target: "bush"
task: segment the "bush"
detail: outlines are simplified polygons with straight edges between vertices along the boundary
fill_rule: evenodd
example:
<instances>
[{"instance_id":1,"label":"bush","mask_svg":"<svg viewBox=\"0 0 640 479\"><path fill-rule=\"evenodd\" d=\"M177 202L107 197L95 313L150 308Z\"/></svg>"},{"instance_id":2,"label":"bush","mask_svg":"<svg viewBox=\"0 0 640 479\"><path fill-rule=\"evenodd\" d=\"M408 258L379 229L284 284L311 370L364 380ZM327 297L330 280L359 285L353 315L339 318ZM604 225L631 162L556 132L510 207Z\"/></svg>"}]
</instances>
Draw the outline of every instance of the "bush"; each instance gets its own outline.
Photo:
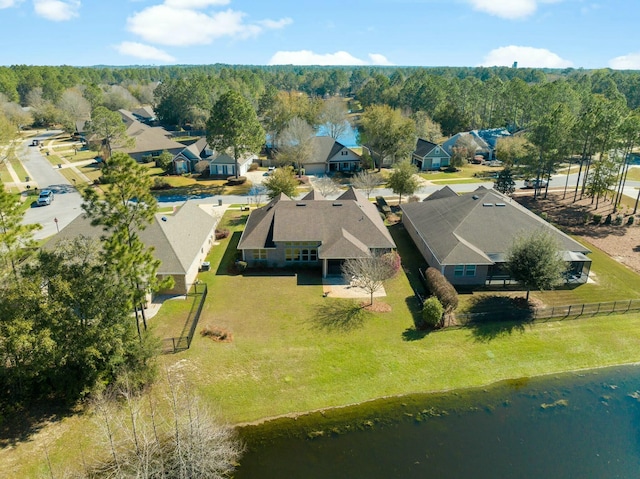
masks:
<instances>
[{"instance_id":1,"label":"bush","mask_svg":"<svg viewBox=\"0 0 640 479\"><path fill-rule=\"evenodd\" d=\"M229 236L230 232L228 229L216 229L215 232L215 236L216 240L218 240L226 238Z\"/></svg>"},{"instance_id":2,"label":"bush","mask_svg":"<svg viewBox=\"0 0 640 479\"><path fill-rule=\"evenodd\" d=\"M451 283L436 269L430 266L425 272L425 279L427 287L430 291L439 301L445 309L445 311L450 312L456 309L459 301L457 292Z\"/></svg>"},{"instance_id":3,"label":"bush","mask_svg":"<svg viewBox=\"0 0 640 479\"><path fill-rule=\"evenodd\" d=\"M629 216L627 220L627 225L630 226L634 224L634 218L633 216Z\"/></svg>"},{"instance_id":4,"label":"bush","mask_svg":"<svg viewBox=\"0 0 640 479\"><path fill-rule=\"evenodd\" d=\"M235 263L235 267L238 272L244 272L247 268L248 265L247 262L243 261L236 261Z\"/></svg>"},{"instance_id":5,"label":"bush","mask_svg":"<svg viewBox=\"0 0 640 479\"><path fill-rule=\"evenodd\" d=\"M151 187L152 190L162 190L171 188L171 185L165 180L159 177L155 177L153 181L153 183Z\"/></svg>"},{"instance_id":6,"label":"bush","mask_svg":"<svg viewBox=\"0 0 640 479\"><path fill-rule=\"evenodd\" d=\"M592 218L593 225L594 224L600 224L600 223L602 219L602 215L596 214L594 214Z\"/></svg>"},{"instance_id":7,"label":"bush","mask_svg":"<svg viewBox=\"0 0 640 479\"><path fill-rule=\"evenodd\" d=\"M227 178L227 183L231 186L240 185L244 184L247 180L248 179L244 176L240 176L236 178L235 176L232 176Z\"/></svg>"},{"instance_id":8,"label":"bush","mask_svg":"<svg viewBox=\"0 0 640 479\"><path fill-rule=\"evenodd\" d=\"M379 209L384 213L390 213L391 209L388 205L385 199L381 196L377 196L376 198L376 202L378 206Z\"/></svg>"},{"instance_id":9,"label":"bush","mask_svg":"<svg viewBox=\"0 0 640 479\"><path fill-rule=\"evenodd\" d=\"M392 272L392 276L389 277L395 277L401 268L401 259L398 253L394 251L384 254L382 258L389 266Z\"/></svg>"},{"instance_id":10,"label":"bush","mask_svg":"<svg viewBox=\"0 0 640 479\"><path fill-rule=\"evenodd\" d=\"M621 214L617 215L614 221L615 226L616 225L622 225L623 221L623 215L619 215Z\"/></svg>"},{"instance_id":11,"label":"bush","mask_svg":"<svg viewBox=\"0 0 640 479\"><path fill-rule=\"evenodd\" d=\"M252 162L249 167L248 170L249 171L254 171L258 170L259 166L260 165L256 162Z\"/></svg>"},{"instance_id":12,"label":"bush","mask_svg":"<svg viewBox=\"0 0 640 479\"><path fill-rule=\"evenodd\" d=\"M444 312L444 307L436 297L433 296L425 300L422 310L421 315L424 327L433 329L441 326Z\"/></svg>"},{"instance_id":13,"label":"bush","mask_svg":"<svg viewBox=\"0 0 640 479\"><path fill-rule=\"evenodd\" d=\"M408 203L419 202L420 200L420 198L419 197L415 195L411 195L407 200Z\"/></svg>"},{"instance_id":14,"label":"bush","mask_svg":"<svg viewBox=\"0 0 640 479\"><path fill-rule=\"evenodd\" d=\"M607 225L611 225L612 221L612 215L610 214L608 214L605 219L604 224Z\"/></svg>"}]
</instances>

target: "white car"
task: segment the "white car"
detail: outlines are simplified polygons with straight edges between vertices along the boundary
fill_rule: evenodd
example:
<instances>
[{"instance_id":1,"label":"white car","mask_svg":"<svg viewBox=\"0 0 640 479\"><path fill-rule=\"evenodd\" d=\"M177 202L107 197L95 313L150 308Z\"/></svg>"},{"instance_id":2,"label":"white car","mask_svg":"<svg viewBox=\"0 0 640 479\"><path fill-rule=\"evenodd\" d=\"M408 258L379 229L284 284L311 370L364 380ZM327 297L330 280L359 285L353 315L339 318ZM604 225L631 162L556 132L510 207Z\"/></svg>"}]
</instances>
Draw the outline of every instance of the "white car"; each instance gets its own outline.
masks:
<instances>
[{"instance_id":1,"label":"white car","mask_svg":"<svg viewBox=\"0 0 640 479\"><path fill-rule=\"evenodd\" d=\"M37 205L39 206L43 206L50 205L51 203L54 199L54 195L52 191L50 190L42 190L39 195L37 201Z\"/></svg>"}]
</instances>

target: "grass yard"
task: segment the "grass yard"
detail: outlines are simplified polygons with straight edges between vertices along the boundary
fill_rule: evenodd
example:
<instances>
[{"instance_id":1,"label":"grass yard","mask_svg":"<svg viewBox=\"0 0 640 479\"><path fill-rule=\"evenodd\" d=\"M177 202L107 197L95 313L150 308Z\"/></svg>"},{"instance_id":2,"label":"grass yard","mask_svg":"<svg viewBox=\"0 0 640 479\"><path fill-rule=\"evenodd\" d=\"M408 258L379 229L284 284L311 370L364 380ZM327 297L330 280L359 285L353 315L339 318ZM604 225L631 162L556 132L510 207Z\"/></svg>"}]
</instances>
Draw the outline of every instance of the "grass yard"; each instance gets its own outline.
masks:
<instances>
[{"instance_id":1,"label":"grass yard","mask_svg":"<svg viewBox=\"0 0 640 479\"><path fill-rule=\"evenodd\" d=\"M160 358L161 371L178 370L207 403L232 423L243 423L286 414L357 403L384 396L481 386L501 380L640 361L640 314L593 317L577 320L530 324L499 323L472 328L450 329L428 334L414 330L413 316L417 313L412 287L418 284L414 269L421 261L400 224L390 228L403 258L405 271L385 285L388 297L378 300L392 305L391 313L368 313L351 300L323 297L318 273L307 272L297 275L236 275L229 267L237 257L236 245L247 217L247 213L229 210L224 217L220 227L231 229L232 235L213 247L208 257L213 269L198 276L209 285L209 293L197 331L206 326L222 327L233 336L232 342L217 343L196 333L190 350ZM37 477L52 476L72 467L82 468L82 460L97 449L95 420L79 413L47 424L25 440L0 450L0 477ZM150 323L159 337L165 337L181 327L191 305L189 301L173 300L166 303ZM618 271L611 283L629 282L628 289L638 280ZM55 471L48 473L47 458ZM603 264L604 275L611 265Z\"/></svg>"},{"instance_id":2,"label":"grass yard","mask_svg":"<svg viewBox=\"0 0 640 479\"><path fill-rule=\"evenodd\" d=\"M436 185L442 185L463 184L473 184L481 182L489 182L493 183L492 179L482 178L476 178L474 179L454 179L434 180L431 181Z\"/></svg>"},{"instance_id":3,"label":"grass yard","mask_svg":"<svg viewBox=\"0 0 640 479\"><path fill-rule=\"evenodd\" d=\"M500 169L483 165L467 164L467 165L460 167L460 171L448 173L448 172L437 171L429 172L422 172L418 174L426 180L450 180L469 179L473 179L477 182L482 180L478 179L484 174L494 173L500 171Z\"/></svg>"}]
</instances>

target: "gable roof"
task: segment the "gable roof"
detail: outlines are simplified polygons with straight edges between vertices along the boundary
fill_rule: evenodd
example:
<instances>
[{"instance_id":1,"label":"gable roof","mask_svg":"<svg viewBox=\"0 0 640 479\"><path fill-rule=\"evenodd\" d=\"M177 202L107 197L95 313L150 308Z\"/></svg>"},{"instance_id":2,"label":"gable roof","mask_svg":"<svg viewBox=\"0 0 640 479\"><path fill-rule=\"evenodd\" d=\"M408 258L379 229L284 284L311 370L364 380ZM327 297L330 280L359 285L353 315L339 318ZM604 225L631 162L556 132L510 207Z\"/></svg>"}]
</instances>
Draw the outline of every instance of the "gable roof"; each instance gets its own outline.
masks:
<instances>
[{"instance_id":1,"label":"gable roof","mask_svg":"<svg viewBox=\"0 0 640 479\"><path fill-rule=\"evenodd\" d=\"M437 260L441 265L464 264L491 264L504 260L506 252L510 249L515 238L524 233L544 228L556 238L562 251L589 253L588 249L516 202L492 189L481 187L472 193L459 196L447 195L427 201L402 204L403 220L410 222L427 244Z\"/></svg>"},{"instance_id":2,"label":"gable roof","mask_svg":"<svg viewBox=\"0 0 640 479\"><path fill-rule=\"evenodd\" d=\"M448 184L442 188L436 191L424 199L423 201L427 201L444 198L451 197L457 197L458 195Z\"/></svg>"},{"instance_id":3,"label":"gable roof","mask_svg":"<svg viewBox=\"0 0 640 479\"><path fill-rule=\"evenodd\" d=\"M209 160L211 164L230 164L235 165L235 159L226 153L222 153ZM257 158L255 154L251 153L241 156L238 160L239 164L242 165Z\"/></svg>"},{"instance_id":4,"label":"gable roof","mask_svg":"<svg viewBox=\"0 0 640 479\"><path fill-rule=\"evenodd\" d=\"M156 214L153 221L143 230L138 232L141 241L148 247L154 247L153 256L161 261L157 274L185 274L198 254L217 223L218 219L204 210L206 206L187 201L174 215ZM45 249L53 249L59 242L81 236L99 240L108 234L101 225L95 226L91 225L91 220L85 214L81 214L44 245Z\"/></svg>"},{"instance_id":5,"label":"gable roof","mask_svg":"<svg viewBox=\"0 0 640 479\"><path fill-rule=\"evenodd\" d=\"M313 153L312 158L305 162L306 164L315 163L326 163L341 151L347 147L342 144L330 136L315 136L313 139ZM360 156L351 150L355 156Z\"/></svg>"},{"instance_id":6,"label":"gable roof","mask_svg":"<svg viewBox=\"0 0 640 479\"><path fill-rule=\"evenodd\" d=\"M335 200L317 199L306 198L301 201L293 201L284 195L274 198L269 204L252 212L238 244L238 249L254 249L273 248L277 242L303 241L318 241L321 245L318 251L320 259L360 257L369 254L370 249L395 248L395 244L379 215L375 206L351 187L347 192Z\"/></svg>"},{"instance_id":7,"label":"gable roof","mask_svg":"<svg viewBox=\"0 0 640 479\"><path fill-rule=\"evenodd\" d=\"M416 143L416 147L413 154L421 158L425 157L433 151L438 145L432 142L419 138L418 138ZM448 156L448 154L443 147L440 152Z\"/></svg>"}]
</instances>

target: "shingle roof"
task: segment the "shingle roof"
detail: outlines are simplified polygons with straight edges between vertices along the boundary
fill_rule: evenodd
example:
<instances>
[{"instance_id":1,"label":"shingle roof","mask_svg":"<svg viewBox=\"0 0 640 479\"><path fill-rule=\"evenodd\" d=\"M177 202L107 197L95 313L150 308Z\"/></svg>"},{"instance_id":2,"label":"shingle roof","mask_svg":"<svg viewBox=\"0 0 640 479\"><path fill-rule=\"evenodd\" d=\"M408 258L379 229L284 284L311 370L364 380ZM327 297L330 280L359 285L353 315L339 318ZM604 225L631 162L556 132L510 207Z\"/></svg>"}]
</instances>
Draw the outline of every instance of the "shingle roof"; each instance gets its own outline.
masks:
<instances>
[{"instance_id":1,"label":"shingle roof","mask_svg":"<svg viewBox=\"0 0 640 479\"><path fill-rule=\"evenodd\" d=\"M193 262L217 223L218 219L204 210L207 205L201 205L191 202L186 202L174 215L156 214L153 222L143 230L139 232L139 236L145 246L154 248L154 257L162 261L157 274L185 274ZM53 249L61 241L81 236L98 239L107 235L101 226L91 226L91 220L85 214L81 214L44 245L45 249Z\"/></svg>"},{"instance_id":2,"label":"shingle roof","mask_svg":"<svg viewBox=\"0 0 640 479\"><path fill-rule=\"evenodd\" d=\"M424 239L440 264L492 264L497 259L502 258L510 248L515 238L524 233L539 229L546 229L557 239L562 250L589 253L588 249L522 206L494 190L481 187L473 193L460 196L447 196L423 202L402 204L403 221L409 221Z\"/></svg>"},{"instance_id":3,"label":"shingle roof","mask_svg":"<svg viewBox=\"0 0 640 479\"><path fill-rule=\"evenodd\" d=\"M267 205L252 212L239 242L238 249L257 249L274 247L274 242L305 241L319 241L322 245L319 249L319 258L340 258L359 257L366 250L377 248L395 248L395 244L379 215L375 206L353 188L335 200L320 199L316 200L293 201L284 195L274 199Z\"/></svg>"},{"instance_id":4,"label":"shingle roof","mask_svg":"<svg viewBox=\"0 0 640 479\"><path fill-rule=\"evenodd\" d=\"M129 154L135 153L139 153L168 150L176 152L186 148L183 144L177 142L167 137L167 131L160 127L150 127L136 120L129 123L126 132L128 136L134 139L134 146L125 148L116 148L117 151L122 151Z\"/></svg>"},{"instance_id":5,"label":"shingle roof","mask_svg":"<svg viewBox=\"0 0 640 479\"><path fill-rule=\"evenodd\" d=\"M445 198L450 197L456 197L459 195L449 186L447 185L440 189L436 191L424 199L423 201L429 201L437 199Z\"/></svg>"},{"instance_id":6,"label":"shingle roof","mask_svg":"<svg viewBox=\"0 0 640 479\"><path fill-rule=\"evenodd\" d=\"M418 138L414 152L415 155L421 158L423 158L430 153L433 149L437 147L438 145L429 141L419 138Z\"/></svg>"}]
</instances>

